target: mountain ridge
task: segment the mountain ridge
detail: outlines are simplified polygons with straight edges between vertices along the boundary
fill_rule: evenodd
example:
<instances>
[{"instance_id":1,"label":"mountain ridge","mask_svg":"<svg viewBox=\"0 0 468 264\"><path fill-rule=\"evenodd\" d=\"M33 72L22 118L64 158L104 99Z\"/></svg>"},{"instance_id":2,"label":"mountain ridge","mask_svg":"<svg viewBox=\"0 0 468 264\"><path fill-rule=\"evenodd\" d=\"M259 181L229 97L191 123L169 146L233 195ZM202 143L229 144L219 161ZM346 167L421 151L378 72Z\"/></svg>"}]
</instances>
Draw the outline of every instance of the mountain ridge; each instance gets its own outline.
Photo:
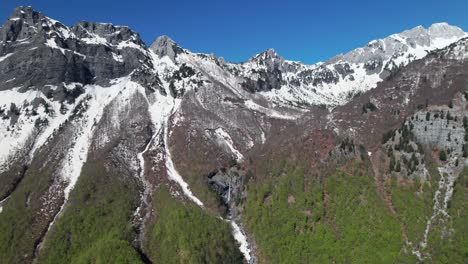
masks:
<instances>
[{"instance_id":1,"label":"mountain ridge","mask_svg":"<svg viewBox=\"0 0 468 264\"><path fill-rule=\"evenodd\" d=\"M427 29L419 27L375 41L331 61L310 65L285 60L271 48L242 63L231 63L212 55L190 52L166 36L159 37L148 47L132 29L102 23L80 22L68 27L27 7L19 7L0 29L0 225L0 229L12 244L0 239L0 259L10 262L46 262L46 258L86 257L73 246L90 244L89 252L102 250L101 240L112 238L109 244L142 254L141 259L150 259L154 249L162 246L148 232L156 236L169 231L178 237L158 237L169 241L185 241L186 237L178 231L201 232L187 237L209 237L210 243L200 242L199 247L209 247L206 252L224 252L201 256L185 242L177 245L184 249L177 257L196 256L201 263L244 258L249 264L269 260L263 255L276 256L285 248L271 251L268 245L273 243L258 224L257 219L271 223L268 212L284 200L290 210L300 203L297 219L290 219L299 228L272 230L279 231L292 230L295 238L313 231L308 223L330 225L332 237L337 223L313 205L320 204L330 207L326 185L317 197L295 198L296 194L274 189L292 185L287 181L298 180L295 191L299 192L319 186L338 170L357 176L370 175L362 178L380 200L372 205L379 208L378 214L403 230L396 250L390 253L413 252L422 261L431 255L426 248L427 238L407 237L405 226L411 223L397 217L387 183L395 178L402 182L421 177L450 199L450 189L465 162L457 162L465 153L465 133L468 42L465 33L442 23ZM170 230L171 217L199 221L206 221L220 228L201 225L195 230L186 230L188 225ZM436 202L432 218L446 220L447 204ZM121 229L109 233L94 226L106 225L103 219ZM54 243L62 240L75 242L60 245L64 250L54 251ZM212 244L214 236L223 237L222 249ZM431 158L446 150L446 162ZM100 218L93 205L105 211L109 218ZM14 218L20 217L19 228L9 228ZM431 166L449 174L436 177ZM166 200L171 209L154 200L154 196ZM76 230L88 230L90 237L80 237ZM288 184L278 185L275 179L282 179ZM435 224L431 221L426 226L429 231ZM366 204L368 200L359 198L359 204ZM169 212L163 218L159 211ZM285 199L270 198L285 195ZM108 195L121 192L126 195Z\"/></svg>"}]
</instances>

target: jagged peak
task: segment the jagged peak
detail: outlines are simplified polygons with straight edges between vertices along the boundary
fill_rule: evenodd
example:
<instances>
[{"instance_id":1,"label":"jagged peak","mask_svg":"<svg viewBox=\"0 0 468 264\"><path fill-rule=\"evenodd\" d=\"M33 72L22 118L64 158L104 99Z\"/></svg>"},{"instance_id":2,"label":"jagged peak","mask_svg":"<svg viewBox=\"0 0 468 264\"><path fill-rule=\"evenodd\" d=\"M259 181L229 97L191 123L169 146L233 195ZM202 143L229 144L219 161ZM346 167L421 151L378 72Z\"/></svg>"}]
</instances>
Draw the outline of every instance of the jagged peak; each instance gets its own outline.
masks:
<instances>
[{"instance_id":1,"label":"jagged peak","mask_svg":"<svg viewBox=\"0 0 468 264\"><path fill-rule=\"evenodd\" d=\"M35 10L30 6L19 6L14 9L8 20L12 21L21 20L26 20L31 21L34 23L38 22L41 19L45 17L44 15L39 12Z\"/></svg>"},{"instance_id":2,"label":"jagged peak","mask_svg":"<svg viewBox=\"0 0 468 264\"><path fill-rule=\"evenodd\" d=\"M0 26L1 30L9 33L5 34L0 34L0 41L15 41L19 38L20 39L30 38L33 36L40 38L48 37L51 33L55 32L59 35L68 35L69 28L58 21L48 17L28 6L20 6L14 9L9 19L5 22L4 26Z\"/></svg>"},{"instance_id":3,"label":"jagged peak","mask_svg":"<svg viewBox=\"0 0 468 264\"><path fill-rule=\"evenodd\" d=\"M450 44L463 37L468 36L467 33L458 27L450 25L444 22L442 23L434 23L428 29L420 25L412 28L389 36L381 39L372 40L363 47L355 49L345 54L338 55L332 58L327 61L328 64L343 61L357 63L371 61L376 59L386 59L392 56L397 52L403 52L407 50L407 46L413 49L417 48L430 50L438 48L442 48Z\"/></svg>"},{"instance_id":4,"label":"jagged peak","mask_svg":"<svg viewBox=\"0 0 468 264\"><path fill-rule=\"evenodd\" d=\"M418 39L418 38L427 37L433 40L437 38L451 39L456 38L464 37L467 33L460 28L456 26L451 25L445 22L441 22L439 23L435 23L430 26L426 28L420 25L409 30L406 30L400 33L394 34L389 37L398 37Z\"/></svg>"},{"instance_id":5,"label":"jagged peak","mask_svg":"<svg viewBox=\"0 0 468 264\"><path fill-rule=\"evenodd\" d=\"M403 35L416 36L420 34L424 34L428 31L421 25L419 25L417 26L412 28L404 31L400 33L398 33L396 34Z\"/></svg>"},{"instance_id":6,"label":"jagged peak","mask_svg":"<svg viewBox=\"0 0 468 264\"><path fill-rule=\"evenodd\" d=\"M85 21L81 21L77 23L71 28L73 32L77 37L82 38L93 37L93 35L100 37L113 44L116 44L121 41L130 41L135 43L139 45L143 45L143 41L138 33L125 26L116 26L110 23L102 23Z\"/></svg>"},{"instance_id":7,"label":"jagged peak","mask_svg":"<svg viewBox=\"0 0 468 264\"><path fill-rule=\"evenodd\" d=\"M163 35L156 38L156 39L153 43L152 45L157 45L159 43L169 43L173 45L177 45L177 43L168 36L167 35Z\"/></svg>"},{"instance_id":8,"label":"jagged peak","mask_svg":"<svg viewBox=\"0 0 468 264\"><path fill-rule=\"evenodd\" d=\"M159 37L151 44L150 49L157 55L161 58L161 57L168 56L171 60L175 61L176 56L184 51L183 50L177 43L167 36L163 35Z\"/></svg>"},{"instance_id":9,"label":"jagged peak","mask_svg":"<svg viewBox=\"0 0 468 264\"><path fill-rule=\"evenodd\" d=\"M31 25L35 25L39 23L41 23L45 20L48 25L54 27L52 26L56 26L62 28L67 28L68 30L68 27L62 23L56 20L46 16L40 12L36 10L30 6L20 6L15 8L10 16L9 20L12 21L22 20L25 21Z\"/></svg>"},{"instance_id":10,"label":"jagged peak","mask_svg":"<svg viewBox=\"0 0 468 264\"><path fill-rule=\"evenodd\" d=\"M280 56L278 54L273 48L270 48L256 55L249 59L249 61L254 62L260 62L268 60L282 60L284 59Z\"/></svg>"},{"instance_id":11,"label":"jagged peak","mask_svg":"<svg viewBox=\"0 0 468 264\"><path fill-rule=\"evenodd\" d=\"M6 23L19 25L14 27L22 28L21 21L26 22L27 25L35 28L35 33L46 36L57 35L65 39L70 38L77 38L83 40L88 43L95 44L108 44L117 45L123 42L133 43L141 47L146 47L146 46L138 33L125 26L115 26L110 23L101 23L85 21L77 22L74 26L69 27L58 21L46 16L32 8L31 6L20 6L15 8L10 17ZM19 29L14 31L15 34L10 34L7 40L14 40L17 38L12 35L18 35ZM48 34L42 34L43 30Z\"/></svg>"},{"instance_id":12,"label":"jagged peak","mask_svg":"<svg viewBox=\"0 0 468 264\"><path fill-rule=\"evenodd\" d=\"M19 18L23 18L29 15L40 14L40 13L36 11L30 6L19 6L15 8L10 16L10 18L15 18L15 17Z\"/></svg>"}]
</instances>

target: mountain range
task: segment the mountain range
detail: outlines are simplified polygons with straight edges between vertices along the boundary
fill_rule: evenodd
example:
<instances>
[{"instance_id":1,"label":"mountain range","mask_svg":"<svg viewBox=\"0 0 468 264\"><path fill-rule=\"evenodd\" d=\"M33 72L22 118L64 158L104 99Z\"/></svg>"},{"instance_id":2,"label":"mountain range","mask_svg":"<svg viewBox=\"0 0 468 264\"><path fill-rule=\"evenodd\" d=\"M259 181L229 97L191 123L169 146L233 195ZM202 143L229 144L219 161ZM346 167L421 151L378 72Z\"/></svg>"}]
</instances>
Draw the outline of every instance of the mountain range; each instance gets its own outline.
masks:
<instances>
[{"instance_id":1,"label":"mountain range","mask_svg":"<svg viewBox=\"0 0 468 264\"><path fill-rule=\"evenodd\" d=\"M69 27L28 7L17 7L0 29L0 263L467 263L466 245L468 157L468 33L446 23L436 23L426 29L420 26L369 43L365 46L312 65L286 60L270 48L242 63L231 63L212 55L191 52L164 35L147 47L139 34L124 26L83 21Z\"/></svg>"}]
</instances>

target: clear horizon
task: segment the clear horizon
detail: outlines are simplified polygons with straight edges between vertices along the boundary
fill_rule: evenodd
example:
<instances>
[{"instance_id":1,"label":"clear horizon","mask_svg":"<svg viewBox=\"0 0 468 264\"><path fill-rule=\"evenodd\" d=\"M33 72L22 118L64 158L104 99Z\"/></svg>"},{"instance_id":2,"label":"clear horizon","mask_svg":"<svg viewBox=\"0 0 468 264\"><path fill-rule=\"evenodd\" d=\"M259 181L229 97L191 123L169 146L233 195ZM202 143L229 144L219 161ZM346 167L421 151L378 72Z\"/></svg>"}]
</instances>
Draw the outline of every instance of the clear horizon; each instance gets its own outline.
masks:
<instances>
[{"instance_id":1,"label":"clear horizon","mask_svg":"<svg viewBox=\"0 0 468 264\"><path fill-rule=\"evenodd\" d=\"M124 25L139 33L147 45L162 35L167 35L182 47L197 53L212 53L230 62L241 62L271 47L285 59L311 64L326 60L334 56L363 46L374 39L379 39L421 25L426 28L435 23L444 22L461 28L466 31L468 27L468 17L464 14L468 7L468 1L447 1L442 5L437 1L414 1L410 3L399 0L380 5L380 10L374 10L375 5L370 1L361 0L350 3L346 1L329 1L325 3L305 3L296 0L290 1L286 5L280 1L257 1L253 3L243 0L232 3L222 3L212 0L201 1L194 3L190 1L176 0L171 3L160 1L136 4L127 2L103 0L98 2L86 0L71 3L55 0L40 2L29 0L20 0L16 1L0 0L0 18L3 23L17 6L30 6L40 12L69 26L83 20ZM405 22L398 18L405 17Z\"/></svg>"}]
</instances>

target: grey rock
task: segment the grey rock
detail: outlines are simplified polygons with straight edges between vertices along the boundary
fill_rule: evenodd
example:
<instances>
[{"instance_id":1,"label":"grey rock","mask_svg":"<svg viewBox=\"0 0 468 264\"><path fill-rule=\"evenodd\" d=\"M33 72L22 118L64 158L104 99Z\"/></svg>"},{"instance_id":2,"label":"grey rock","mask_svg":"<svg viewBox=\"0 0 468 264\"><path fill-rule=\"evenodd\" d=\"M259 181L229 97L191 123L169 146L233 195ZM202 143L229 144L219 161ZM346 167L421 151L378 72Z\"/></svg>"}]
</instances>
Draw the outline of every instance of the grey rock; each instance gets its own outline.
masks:
<instances>
[{"instance_id":1,"label":"grey rock","mask_svg":"<svg viewBox=\"0 0 468 264\"><path fill-rule=\"evenodd\" d=\"M180 47L171 39L167 36L160 36L151 44L150 49L157 55L161 58L165 56L168 56L171 60L175 62L177 55L184 52L184 50Z\"/></svg>"}]
</instances>

